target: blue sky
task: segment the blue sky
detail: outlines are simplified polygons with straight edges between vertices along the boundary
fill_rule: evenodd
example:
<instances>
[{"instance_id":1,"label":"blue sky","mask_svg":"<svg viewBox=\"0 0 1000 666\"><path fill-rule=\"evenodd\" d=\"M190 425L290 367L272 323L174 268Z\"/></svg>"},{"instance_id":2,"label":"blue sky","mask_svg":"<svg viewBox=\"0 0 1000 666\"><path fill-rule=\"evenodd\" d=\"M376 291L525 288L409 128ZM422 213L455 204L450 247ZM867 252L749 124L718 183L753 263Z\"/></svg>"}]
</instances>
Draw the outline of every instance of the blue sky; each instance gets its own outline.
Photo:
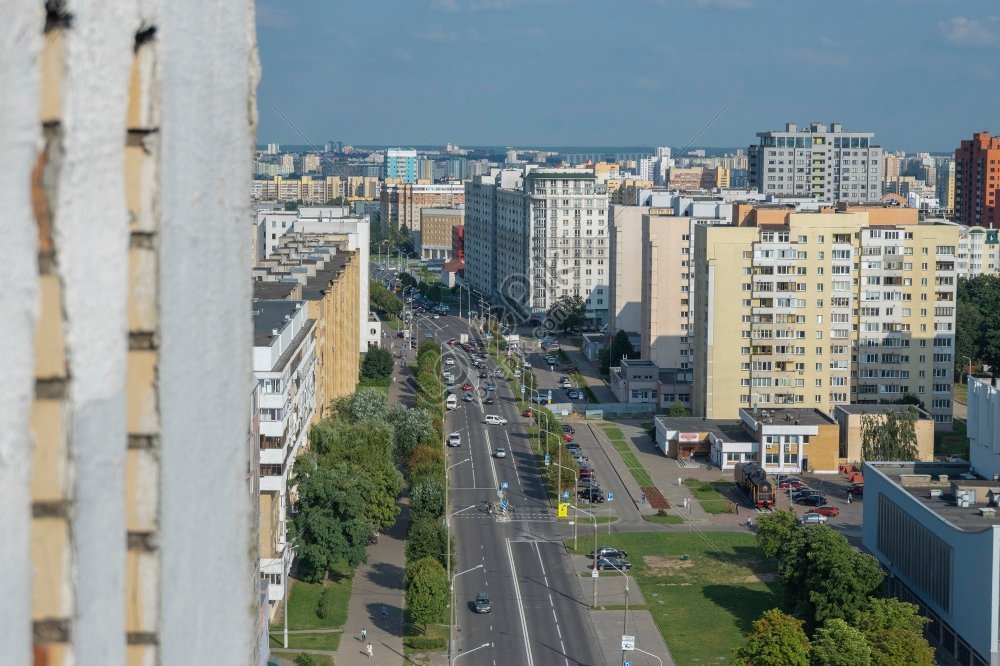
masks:
<instances>
[{"instance_id":1,"label":"blue sky","mask_svg":"<svg viewBox=\"0 0 1000 666\"><path fill-rule=\"evenodd\" d=\"M694 146L744 146L754 142L755 131L781 128L785 122L842 122L846 129L873 130L880 144L891 149L947 151L975 131L1000 129L1000 0L360 0L257 0L258 39L263 72L259 90L259 140L298 144L336 139L351 144L396 144L649 146L686 144L709 122Z\"/></svg>"}]
</instances>

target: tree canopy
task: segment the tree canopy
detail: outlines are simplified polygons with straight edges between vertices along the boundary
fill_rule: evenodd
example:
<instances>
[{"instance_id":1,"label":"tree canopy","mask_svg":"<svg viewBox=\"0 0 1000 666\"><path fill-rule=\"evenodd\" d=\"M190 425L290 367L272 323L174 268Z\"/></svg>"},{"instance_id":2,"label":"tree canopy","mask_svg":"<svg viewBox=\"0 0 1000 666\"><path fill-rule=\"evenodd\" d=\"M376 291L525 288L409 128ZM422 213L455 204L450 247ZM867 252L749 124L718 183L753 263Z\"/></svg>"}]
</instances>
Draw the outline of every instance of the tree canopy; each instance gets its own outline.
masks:
<instances>
[{"instance_id":1,"label":"tree canopy","mask_svg":"<svg viewBox=\"0 0 1000 666\"><path fill-rule=\"evenodd\" d=\"M406 608L412 620L416 623L424 625L425 634L427 624L440 621L447 607L449 594L449 583L445 569L437 558L428 556L408 565L404 578L405 600Z\"/></svg>"},{"instance_id":2,"label":"tree canopy","mask_svg":"<svg viewBox=\"0 0 1000 666\"><path fill-rule=\"evenodd\" d=\"M991 366L991 372L996 378L1000 362L1000 275L986 274L972 278L960 279L957 286L956 329L956 351L955 364L960 369L966 369L964 356Z\"/></svg>"},{"instance_id":3,"label":"tree canopy","mask_svg":"<svg viewBox=\"0 0 1000 666\"><path fill-rule=\"evenodd\" d=\"M905 410L886 411L880 414L861 414L862 456L864 460L875 461L908 461L917 460L919 455L916 432L917 410L912 407Z\"/></svg>"},{"instance_id":4,"label":"tree canopy","mask_svg":"<svg viewBox=\"0 0 1000 666\"><path fill-rule=\"evenodd\" d=\"M856 625L865 635L871 648L873 666L889 666L897 664L905 664L917 666L931 666L935 665L934 651L923 636L923 629L928 620L919 614L919 610L915 605L894 599L872 599L867 609L861 612L857 618Z\"/></svg>"},{"instance_id":5,"label":"tree canopy","mask_svg":"<svg viewBox=\"0 0 1000 666\"><path fill-rule=\"evenodd\" d=\"M760 619L755 621L747 643L734 651L735 655L734 663L740 666L809 666L810 642L803 628L803 622L777 609L771 609L763 613Z\"/></svg>"},{"instance_id":6,"label":"tree canopy","mask_svg":"<svg viewBox=\"0 0 1000 666\"><path fill-rule=\"evenodd\" d=\"M830 620L815 632L812 640L811 655L811 666L871 666L871 648L864 633L850 625L844 620L835 618Z\"/></svg>"},{"instance_id":7,"label":"tree canopy","mask_svg":"<svg viewBox=\"0 0 1000 666\"><path fill-rule=\"evenodd\" d=\"M394 360L391 352L387 348L377 347L370 347L364 355L360 370L360 375L362 379L376 380L389 378L392 374L394 366Z\"/></svg>"},{"instance_id":8,"label":"tree canopy","mask_svg":"<svg viewBox=\"0 0 1000 666\"><path fill-rule=\"evenodd\" d=\"M572 328L581 326L585 320L586 303L580 296L572 295L565 295L557 298L547 310L548 328L565 332Z\"/></svg>"}]
</instances>

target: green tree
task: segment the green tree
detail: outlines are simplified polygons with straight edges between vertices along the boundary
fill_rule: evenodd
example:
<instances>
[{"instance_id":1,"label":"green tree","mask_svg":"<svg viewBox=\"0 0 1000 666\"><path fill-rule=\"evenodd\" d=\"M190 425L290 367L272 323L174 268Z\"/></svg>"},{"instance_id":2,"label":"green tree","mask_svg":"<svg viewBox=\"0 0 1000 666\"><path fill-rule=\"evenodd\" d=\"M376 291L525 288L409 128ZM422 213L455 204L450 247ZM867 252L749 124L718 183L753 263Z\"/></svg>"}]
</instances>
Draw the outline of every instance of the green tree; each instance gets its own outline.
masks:
<instances>
[{"instance_id":1,"label":"green tree","mask_svg":"<svg viewBox=\"0 0 1000 666\"><path fill-rule=\"evenodd\" d=\"M959 280L957 291L956 323L957 347L963 349L963 354L991 366L991 373L995 378L1000 367L1000 276L987 274L968 279ZM956 356L956 363L962 360Z\"/></svg>"},{"instance_id":2,"label":"green tree","mask_svg":"<svg viewBox=\"0 0 1000 666\"><path fill-rule=\"evenodd\" d=\"M445 569L436 557L424 557L408 566L404 577L405 599L406 607L414 623L424 624L424 634L429 623L440 621L447 607L449 594L449 583Z\"/></svg>"},{"instance_id":3,"label":"green tree","mask_svg":"<svg viewBox=\"0 0 1000 666\"><path fill-rule=\"evenodd\" d=\"M299 653L295 658L294 662L296 666L318 666L318 663L313 655L305 653Z\"/></svg>"},{"instance_id":4,"label":"green tree","mask_svg":"<svg viewBox=\"0 0 1000 666\"><path fill-rule=\"evenodd\" d=\"M411 493L411 515L412 519L441 517L444 512L444 487L437 479L425 479L414 484Z\"/></svg>"},{"instance_id":5,"label":"green tree","mask_svg":"<svg viewBox=\"0 0 1000 666\"><path fill-rule=\"evenodd\" d=\"M407 458L428 436L432 431L432 417L427 410L419 408L410 409L400 403L390 409L388 413L388 420L394 430L394 441L396 453L401 460Z\"/></svg>"},{"instance_id":6,"label":"green tree","mask_svg":"<svg viewBox=\"0 0 1000 666\"><path fill-rule=\"evenodd\" d=\"M788 510L774 511L769 514L762 514L758 520L758 526L755 538L768 558L783 559L784 549L790 542L792 533L799 529L798 517L790 507Z\"/></svg>"},{"instance_id":7,"label":"green tree","mask_svg":"<svg viewBox=\"0 0 1000 666\"><path fill-rule=\"evenodd\" d=\"M406 561L414 561L430 556L439 560L446 567L447 531L440 517L433 517L410 521L406 543Z\"/></svg>"},{"instance_id":8,"label":"green tree","mask_svg":"<svg viewBox=\"0 0 1000 666\"><path fill-rule=\"evenodd\" d=\"M389 378L392 374L394 366L394 360L391 352L387 349L380 347L371 347L364 355L360 372L362 378L374 380Z\"/></svg>"},{"instance_id":9,"label":"green tree","mask_svg":"<svg viewBox=\"0 0 1000 666\"><path fill-rule=\"evenodd\" d=\"M353 423L380 421L385 421L387 413L387 397L384 391L374 388L362 388L352 394L331 401L332 412L338 417Z\"/></svg>"},{"instance_id":10,"label":"green tree","mask_svg":"<svg viewBox=\"0 0 1000 666\"><path fill-rule=\"evenodd\" d=\"M611 342L609 354L609 359L610 367L618 367L622 358L629 358L635 353L626 331L620 329L616 333Z\"/></svg>"},{"instance_id":11,"label":"green tree","mask_svg":"<svg viewBox=\"0 0 1000 666\"><path fill-rule=\"evenodd\" d=\"M810 645L809 640L803 629L803 622L776 609L771 609L763 613L760 619L755 621L746 645L736 649L734 663L740 666L809 666Z\"/></svg>"},{"instance_id":12,"label":"green tree","mask_svg":"<svg viewBox=\"0 0 1000 666\"><path fill-rule=\"evenodd\" d=\"M849 625L843 619L831 619L822 627L817 630L812 638L811 659L811 666L871 666L871 649L864 633Z\"/></svg>"},{"instance_id":13,"label":"green tree","mask_svg":"<svg viewBox=\"0 0 1000 666\"><path fill-rule=\"evenodd\" d=\"M905 410L886 411L882 414L861 414L862 456L864 460L875 461L905 461L916 460L919 454L917 443L916 427L917 411L911 407Z\"/></svg>"},{"instance_id":14,"label":"green tree","mask_svg":"<svg viewBox=\"0 0 1000 666\"><path fill-rule=\"evenodd\" d=\"M579 296L574 296L565 295L556 299L549 308L547 312L548 328L565 332L572 328L581 326L585 320L586 302Z\"/></svg>"},{"instance_id":15,"label":"green tree","mask_svg":"<svg viewBox=\"0 0 1000 666\"><path fill-rule=\"evenodd\" d=\"M788 544L780 552L783 556L780 572L783 580L787 608L805 622L807 628L811 630L834 618L852 621L857 614L868 606L869 599L879 588L884 578L884 573L873 556L855 551L841 534L824 525L801 526L791 532Z\"/></svg>"},{"instance_id":16,"label":"green tree","mask_svg":"<svg viewBox=\"0 0 1000 666\"><path fill-rule=\"evenodd\" d=\"M983 326L984 318L978 304L962 298L960 289L956 310L956 325L955 358L956 369L961 373L966 373L970 370L967 359L978 360L982 355L979 348L979 333ZM960 285L966 280L960 280Z\"/></svg>"},{"instance_id":17,"label":"green tree","mask_svg":"<svg viewBox=\"0 0 1000 666\"><path fill-rule=\"evenodd\" d=\"M691 415L691 412L679 401L675 401L667 408L667 415L671 417L686 417Z\"/></svg>"},{"instance_id":18,"label":"green tree","mask_svg":"<svg viewBox=\"0 0 1000 666\"><path fill-rule=\"evenodd\" d=\"M611 353L609 347L603 347L598 351L599 370L602 375L608 375L610 371L610 363Z\"/></svg>"},{"instance_id":19,"label":"green tree","mask_svg":"<svg viewBox=\"0 0 1000 666\"><path fill-rule=\"evenodd\" d=\"M919 614L919 610L915 605L895 599L886 599L876 598L871 600L868 608L858 615L855 624L866 636L871 649L873 666L893 666L897 664L905 664L917 666L933 666L935 662L934 651L923 636L923 629L928 620Z\"/></svg>"}]
</instances>

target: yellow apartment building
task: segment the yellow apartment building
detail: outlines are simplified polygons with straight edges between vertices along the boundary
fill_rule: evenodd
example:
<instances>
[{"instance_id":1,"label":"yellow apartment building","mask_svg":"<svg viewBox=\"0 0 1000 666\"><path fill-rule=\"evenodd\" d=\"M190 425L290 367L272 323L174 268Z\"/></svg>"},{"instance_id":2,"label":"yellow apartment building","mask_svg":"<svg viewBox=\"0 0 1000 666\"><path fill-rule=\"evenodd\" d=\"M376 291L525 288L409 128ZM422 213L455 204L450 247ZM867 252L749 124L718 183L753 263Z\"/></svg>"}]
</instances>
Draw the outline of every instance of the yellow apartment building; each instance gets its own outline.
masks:
<instances>
[{"instance_id":1,"label":"yellow apartment building","mask_svg":"<svg viewBox=\"0 0 1000 666\"><path fill-rule=\"evenodd\" d=\"M740 408L812 407L831 414L837 404L875 404L913 394L923 401L939 429L950 429L952 420L951 390L954 363L956 254L959 227L941 222L917 222L917 210L888 207L840 207L812 213L736 210L733 217L741 226L697 226L694 231L695 327L693 413L710 418L736 418Z\"/></svg>"}]
</instances>

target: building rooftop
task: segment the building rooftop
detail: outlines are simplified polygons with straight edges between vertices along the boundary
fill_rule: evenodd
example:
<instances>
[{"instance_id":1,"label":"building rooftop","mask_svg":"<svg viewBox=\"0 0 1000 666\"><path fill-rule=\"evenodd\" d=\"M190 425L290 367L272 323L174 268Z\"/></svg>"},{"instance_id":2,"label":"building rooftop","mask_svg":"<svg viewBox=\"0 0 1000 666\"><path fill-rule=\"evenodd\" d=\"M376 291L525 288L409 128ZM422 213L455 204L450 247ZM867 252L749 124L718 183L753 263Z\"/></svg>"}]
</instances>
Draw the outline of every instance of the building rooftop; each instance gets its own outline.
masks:
<instances>
[{"instance_id":1,"label":"building rooftop","mask_svg":"<svg viewBox=\"0 0 1000 666\"><path fill-rule=\"evenodd\" d=\"M630 367L654 367L655 365L651 360L645 359L633 359L623 358L622 363Z\"/></svg>"},{"instance_id":2,"label":"building rooftop","mask_svg":"<svg viewBox=\"0 0 1000 666\"><path fill-rule=\"evenodd\" d=\"M767 426L802 425L813 426L837 424L834 419L820 410L812 408L769 408L749 410L740 409L740 413L745 413L753 420Z\"/></svg>"},{"instance_id":3,"label":"building rooftop","mask_svg":"<svg viewBox=\"0 0 1000 666\"><path fill-rule=\"evenodd\" d=\"M276 330L280 331L286 324L286 316L292 317L302 305L301 301L281 300L254 300L253 307L254 345L260 347L269 346L274 336L271 331Z\"/></svg>"},{"instance_id":4,"label":"building rooftop","mask_svg":"<svg viewBox=\"0 0 1000 666\"><path fill-rule=\"evenodd\" d=\"M332 256L328 259L324 268L316 271L315 275L309 277L302 290L302 297L306 300L321 300L325 294L330 284L337 280L352 256L352 253L341 252Z\"/></svg>"},{"instance_id":5,"label":"building rooftop","mask_svg":"<svg viewBox=\"0 0 1000 666\"><path fill-rule=\"evenodd\" d=\"M254 281L253 286L253 296L255 299L270 300L285 300L291 297L299 286L297 282L285 281Z\"/></svg>"},{"instance_id":6,"label":"building rooftop","mask_svg":"<svg viewBox=\"0 0 1000 666\"><path fill-rule=\"evenodd\" d=\"M1000 494L1000 481L982 479L972 473L968 462L874 462L865 465L881 474L941 518L962 530L970 532L978 532L1000 526L1000 515L990 515L989 508L998 508L990 503L990 497ZM967 506L960 506L956 501L956 496L963 491L971 491L975 498ZM979 509L988 509L984 516Z\"/></svg>"},{"instance_id":7,"label":"building rooftop","mask_svg":"<svg viewBox=\"0 0 1000 666\"><path fill-rule=\"evenodd\" d=\"M696 432L713 434L725 442L750 442L754 441L752 436L744 430L740 420L736 419L706 419L702 417L681 417L655 416L656 420L662 423L667 430L689 433Z\"/></svg>"},{"instance_id":8,"label":"building rooftop","mask_svg":"<svg viewBox=\"0 0 1000 666\"><path fill-rule=\"evenodd\" d=\"M834 411L839 410L851 415L860 414L882 414L888 412L902 412L907 410L912 407L916 409L919 418L924 419L928 419L932 418L926 411L919 409L916 405L882 404L847 404L843 405L838 405Z\"/></svg>"}]
</instances>

